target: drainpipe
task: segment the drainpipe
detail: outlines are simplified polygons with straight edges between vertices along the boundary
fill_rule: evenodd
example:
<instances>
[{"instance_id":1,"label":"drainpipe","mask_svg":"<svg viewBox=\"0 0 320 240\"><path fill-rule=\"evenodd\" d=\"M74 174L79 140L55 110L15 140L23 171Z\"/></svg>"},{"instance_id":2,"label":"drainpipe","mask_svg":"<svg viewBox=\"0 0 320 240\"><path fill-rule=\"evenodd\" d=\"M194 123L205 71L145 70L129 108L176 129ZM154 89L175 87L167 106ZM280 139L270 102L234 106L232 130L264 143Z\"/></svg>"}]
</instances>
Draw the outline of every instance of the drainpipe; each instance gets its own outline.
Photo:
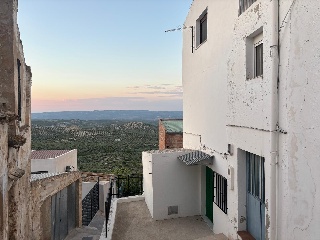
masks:
<instances>
[{"instance_id":1,"label":"drainpipe","mask_svg":"<svg viewBox=\"0 0 320 240\"><path fill-rule=\"evenodd\" d=\"M279 142L279 134L277 130L279 125L279 57L280 53L279 48L279 0L273 0L270 2L271 20L271 39L270 46L271 68L271 113L270 128L271 132L270 141L271 148L270 151L271 155L270 170L270 198L268 204L267 216L266 223L268 235L267 239L278 240L277 231L278 219L277 215L278 205L278 174Z\"/></svg>"}]
</instances>

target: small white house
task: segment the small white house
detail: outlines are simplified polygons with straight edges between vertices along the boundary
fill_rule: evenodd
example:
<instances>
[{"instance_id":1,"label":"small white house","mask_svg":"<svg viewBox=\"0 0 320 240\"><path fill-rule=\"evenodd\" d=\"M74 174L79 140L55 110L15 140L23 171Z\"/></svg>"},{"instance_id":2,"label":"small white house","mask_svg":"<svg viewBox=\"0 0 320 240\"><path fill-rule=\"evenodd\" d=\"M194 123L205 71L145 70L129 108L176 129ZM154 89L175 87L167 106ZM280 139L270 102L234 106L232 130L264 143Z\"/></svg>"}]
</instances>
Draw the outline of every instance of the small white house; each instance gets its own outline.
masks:
<instances>
[{"instance_id":1,"label":"small white house","mask_svg":"<svg viewBox=\"0 0 320 240\"><path fill-rule=\"evenodd\" d=\"M31 172L33 173L38 172L42 172L55 173L60 172L77 171L77 149L72 149L74 150L33 150L31 153Z\"/></svg>"},{"instance_id":2,"label":"small white house","mask_svg":"<svg viewBox=\"0 0 320 240\"><path fill-rule=\"evenodd\" d=\"M256 239L320 239L320 175L318 171L320 167L320 100L320 43L319 38L320 2L311 0L194 0L184 23L183 36L183 64L182 68L183 84L183 146L188 152L176 151L171 153L155 152L143 153L144 182L146 201L152 216L159 219L200 214L211 223L213 232L222 233L230 239L240 239L243 233L250 234ZM207 161L208 155L213 161ZM200 158L192 158L198 154Z\"/></svg>"}]
</instances>

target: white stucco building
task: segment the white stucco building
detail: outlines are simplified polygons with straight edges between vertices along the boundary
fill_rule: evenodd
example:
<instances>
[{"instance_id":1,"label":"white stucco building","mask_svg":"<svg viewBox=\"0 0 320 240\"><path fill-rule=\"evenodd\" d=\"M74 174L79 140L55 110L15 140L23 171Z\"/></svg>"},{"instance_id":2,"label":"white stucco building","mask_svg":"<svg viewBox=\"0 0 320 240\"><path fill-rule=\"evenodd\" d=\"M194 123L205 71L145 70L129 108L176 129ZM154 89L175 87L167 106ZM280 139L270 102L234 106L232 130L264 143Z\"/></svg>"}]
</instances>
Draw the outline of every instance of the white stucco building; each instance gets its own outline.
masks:
<instances>
[{"instance_id":1,"label":"white stucco building","mask_svg":"<svg viewBox=\"0 0 320 240\"><path fill-rule=\"evenodd\" d=\"M320 2L312 0L194 0L184 24L183 37L183 137L183 147L191 152L197 150L209 155L213 159L212 164L198 160L201 165L187 166L176 157L187 154L181 150L171 153L158 151L143 153L144 183L146 201L153 218L167 218L201 214L212 224L214 233L222 233L230 239L238 239L244 230L257 239L320 239L320 176L317 172L320 168L320 99L320 44L319 40ZM187 191L189 197L178 198L182 191ZM172 179L189 179L181 182ZM189 212L183 209L188 204ZM161 164L161 158L166 164Z\"/></svg>"},{"instance_id":2,"label":"white stucco building","mask_svg":"<svg viewBox=\"0 0 320 240\"><path fill-rule=\"evenodd\" d=\"M77 149L72 149L74 150L33 150L31 153L31 172L36 173L34 172L39 172L58 173L70 171L76 171L78 170L77 165Z\"/></svg>"}]
</instances>

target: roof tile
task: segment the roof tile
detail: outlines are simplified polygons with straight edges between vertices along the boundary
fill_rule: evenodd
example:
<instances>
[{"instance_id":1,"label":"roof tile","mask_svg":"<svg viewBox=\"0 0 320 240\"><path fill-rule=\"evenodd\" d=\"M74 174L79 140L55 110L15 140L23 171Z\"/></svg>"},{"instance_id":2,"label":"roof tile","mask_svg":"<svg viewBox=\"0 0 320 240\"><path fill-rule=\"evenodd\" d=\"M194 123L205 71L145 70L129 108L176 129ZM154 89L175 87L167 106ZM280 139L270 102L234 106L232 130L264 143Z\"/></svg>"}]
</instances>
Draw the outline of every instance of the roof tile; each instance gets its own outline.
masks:
<instances>
[{"instance_id":1,"label":"roof tile","mask_svg":"<svg viewBox=\"0 0 320 240\"><path fill-rule=\"evenodd\" d=\"M31 152L31 159L50 159L58 157L62 155L71 151L72 150L35 150Z\"/></svg>"}]
</instances>

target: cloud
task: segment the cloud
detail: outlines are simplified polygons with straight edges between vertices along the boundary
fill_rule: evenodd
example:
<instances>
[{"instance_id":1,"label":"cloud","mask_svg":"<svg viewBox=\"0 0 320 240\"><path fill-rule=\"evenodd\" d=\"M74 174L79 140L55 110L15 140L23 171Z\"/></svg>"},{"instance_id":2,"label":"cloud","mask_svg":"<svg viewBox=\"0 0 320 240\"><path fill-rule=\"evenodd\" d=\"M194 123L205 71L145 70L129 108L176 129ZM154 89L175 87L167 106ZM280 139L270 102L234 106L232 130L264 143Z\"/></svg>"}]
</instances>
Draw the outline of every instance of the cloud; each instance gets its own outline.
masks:
<instances>
[{"instance_id":1,"label":"cloud","mask_svg":"<svg viewBox=\"0 0 320 240\"><path fill-rule=\"evenodd\" d=\"M156 85L145 84L145 85L135 86L127 87L127 88L133 90L126 93L132 95L137 95L141 94L146 95L152 95L157 94L160 96L164 95L169 97L182 97L182 86L179 86L171 84L162 84Z\"/></svg>"},{"instance_id":2,"label":"cloud","mask_svg":"<svg viewBox=\"0 0 320 240\"><path fill-rule=\"evenodd\" d=\"M100 98L78 99L54 100L48 100L32 99L32 112L65 111L78 111L105 110L151 110L158 111L162 110L171 111L182 110L182 99L180 98L175 99L161 98L152 99L141 97L109 97L105 98Z\"/></svg>"}]
</instances>

